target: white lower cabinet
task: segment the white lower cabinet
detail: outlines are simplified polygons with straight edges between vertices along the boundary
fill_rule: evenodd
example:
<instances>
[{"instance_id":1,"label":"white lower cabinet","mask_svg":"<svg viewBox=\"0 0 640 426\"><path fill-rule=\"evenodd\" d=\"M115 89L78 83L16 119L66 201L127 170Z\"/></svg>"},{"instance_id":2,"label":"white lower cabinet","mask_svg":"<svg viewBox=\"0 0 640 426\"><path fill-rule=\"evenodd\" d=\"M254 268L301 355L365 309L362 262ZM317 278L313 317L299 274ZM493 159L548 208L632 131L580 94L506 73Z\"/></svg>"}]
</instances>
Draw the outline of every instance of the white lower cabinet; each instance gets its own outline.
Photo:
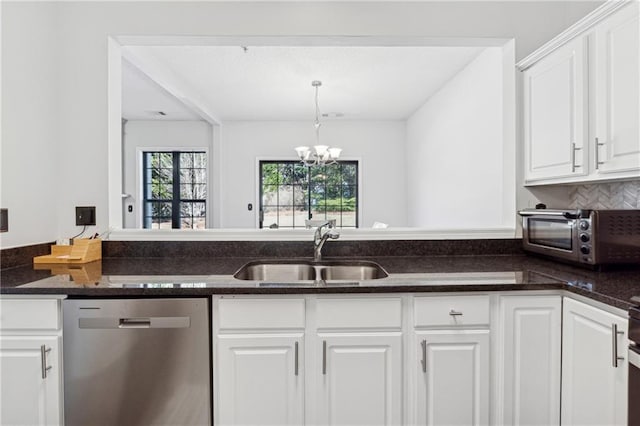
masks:
<instances>
[{"instance_id":1,"label":"white lower cabinet","mask_svg":"<svg viewBox=\"0 0 640 426\"><path fill-rule=\"evenodd\" d=\"M562 408L561 419L563 425L627 425L628 367L627 353L628 343L627 333L628 323L626 319L580 302L564 297L563 316L562 387Z\"/></svg>"},{"instance_id":2,"label":"white lower cabinet","mask_svg":"<svg viewBox=\"0 0 640 426\"><path fill-rule=\"evenodd\" d=\"M490 345L489 330L448 330L446 331L416 331L415 337L419 347L419 365L417 369L417 425L485 425L489 423L489 349Z\"/></svg>"},{"instance_id":3,"label":"white lower cabinet","mask_svg":"<svg viewBox=\"0 0 640 426\"><path fill-rule=\"evenodd\" d=\"M304 339L302 333L293 335L279 334L251 335L219 335L217 345L217 363L218 403L216 407L218 424L245 425L299 425L304 423Z\"/></svg>"},{"instance_id":4,"label":"white lower cabinet","mask_svg":"<svg viewBox=\"0 0 640 426\"><path fill-rule=\"evenodd\" d=\"M60 300L20 299L1 299L0 307L0 425L63 425L62 366L62 341L60 325Z\"/></svg>"},{"instance_id":5,"label":"white lower cabinet","mask_svg":"<svg viewBox=\"0 0 640 426\"><path fill-rule=\"evenodd\" d=\"M524 296L518 294L499 297L498 341L497 368L499 404L496 413L496 423L507 425L559 425L560 417L562 298L558 295Z\"/></svg>"},{"instance_id":6,"label":"white lower cabinet","mask_svg":"<svg viewBox=\"0 0 640 426\"><path fill-rule=\"evenodd\" d=\"M318 389L317 420L316 424L327 425L397 425L402 423L402 339L400 332L387 333L317 334L316 346L320 348L321 354L314 368Z\"/></svg>"},{"instance_id":7,"label":"white lower cabinet","mask_svg":"<svg viewBox=\"0 0 640 426\"><path fill-rule=\"evenodd\" d=\"M575 300L546 292L533 294L382 295L213 297L214 417L216 425L489 425L625 425L627 414L627 319ZM39 371L38 344L29 339L2 336L3 381L18 382L17 373L29 379L24 401L10 393L2 392L2 424L16 423L8 415L18 409L33 414L22 418L27 423L47 423L36 418L50 402L49 391L32 385L57 387L53 381L46 385L34 376ZM55 339L47 343L56 354Z\"/></svg>"}]
</instances>

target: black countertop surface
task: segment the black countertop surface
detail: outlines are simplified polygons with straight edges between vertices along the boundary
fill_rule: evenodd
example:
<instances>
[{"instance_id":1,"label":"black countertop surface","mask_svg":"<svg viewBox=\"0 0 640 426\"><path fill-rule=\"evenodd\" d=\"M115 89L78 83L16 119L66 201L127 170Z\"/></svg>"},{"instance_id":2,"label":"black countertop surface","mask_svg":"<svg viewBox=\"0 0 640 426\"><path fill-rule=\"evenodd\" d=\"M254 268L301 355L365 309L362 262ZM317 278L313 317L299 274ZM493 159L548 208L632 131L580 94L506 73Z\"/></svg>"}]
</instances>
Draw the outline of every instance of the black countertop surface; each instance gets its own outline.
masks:
<instances>
[{"instance_id":1,"label":"black countertop surface","mask_svg":"<svg viewBox=\"0 0 640 426\"><path fill-rule=\"evenodd\" d=\"M604 272L591 271L525 255L475 255L471 256L386 256L358 258L379 263L389 274L388 278L355 282L329 282L322 285L309 280L292 283L266 283L237 280L232 276L243 264L256 259L243 257L189 258L108 258L85 265L75 265L70 269L56 265L26 266L0 270L0 294L58 294L70 297L185 296L198 296L216 294L284 294L307 293L365 293L538 290L563 289L625 310L639 303L631 300L632 296L640 296L640 265L615 268Z\"/></svg>"}]
</instances>

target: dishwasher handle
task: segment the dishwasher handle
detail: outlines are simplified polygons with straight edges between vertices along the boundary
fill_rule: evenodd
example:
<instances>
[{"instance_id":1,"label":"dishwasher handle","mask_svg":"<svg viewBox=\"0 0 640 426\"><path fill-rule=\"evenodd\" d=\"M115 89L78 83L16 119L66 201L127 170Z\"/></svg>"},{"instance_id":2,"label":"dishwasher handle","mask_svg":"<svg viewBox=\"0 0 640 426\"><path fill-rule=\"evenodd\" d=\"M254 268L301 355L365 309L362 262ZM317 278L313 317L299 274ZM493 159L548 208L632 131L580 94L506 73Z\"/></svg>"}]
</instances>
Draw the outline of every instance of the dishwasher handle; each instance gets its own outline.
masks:
<instances>
[{"instance_id":1,"label":"dishwasher handle","mask_svg":"<svg viewBox=\"0 0 640 426\"><path fill-rule=\"evenodd\" d=\"M79 318L78 323L80 329L147 329L186 328L190 328L190 317L186 316L184 317L137 317L119 318L115 317Z\"/></svg>"}]
</instances>

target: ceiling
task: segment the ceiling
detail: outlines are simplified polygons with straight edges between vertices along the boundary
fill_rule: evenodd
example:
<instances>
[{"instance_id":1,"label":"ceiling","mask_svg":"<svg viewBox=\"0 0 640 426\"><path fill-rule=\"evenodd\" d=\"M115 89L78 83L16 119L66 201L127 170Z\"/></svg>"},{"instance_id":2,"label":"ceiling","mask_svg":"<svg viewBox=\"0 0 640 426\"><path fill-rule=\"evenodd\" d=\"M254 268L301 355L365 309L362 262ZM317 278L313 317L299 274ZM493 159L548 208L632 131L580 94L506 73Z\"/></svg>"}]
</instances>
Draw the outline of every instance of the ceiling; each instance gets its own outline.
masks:
<instances>
[{"instance_id":1,"label":"ceiling","mask_svg":"<svg viewBox=\"0 0 640 426\"><path fill-rule=\"evenodd\" d=\"M405 120L441 87L477 56L486 47L427 47L263 46L170 46L129 46L124 48L126 56L157 80L172 81L174 95L177 84L180 94L190 93L194 96L178 96L184 100L191 97L188 102L181 102L134 66L123 60L123 117L129 119L147 119L160 118L176 120L190 120L197 116L193 111L207 111L219 121L234 120L297 120L314 119L314 91L310 81L320 80L319 105L321 112L333 117L338 113L345 119L370 120ZM165 111L166 116L153 115L148 111Z\"/></svg>"}]
</instances>

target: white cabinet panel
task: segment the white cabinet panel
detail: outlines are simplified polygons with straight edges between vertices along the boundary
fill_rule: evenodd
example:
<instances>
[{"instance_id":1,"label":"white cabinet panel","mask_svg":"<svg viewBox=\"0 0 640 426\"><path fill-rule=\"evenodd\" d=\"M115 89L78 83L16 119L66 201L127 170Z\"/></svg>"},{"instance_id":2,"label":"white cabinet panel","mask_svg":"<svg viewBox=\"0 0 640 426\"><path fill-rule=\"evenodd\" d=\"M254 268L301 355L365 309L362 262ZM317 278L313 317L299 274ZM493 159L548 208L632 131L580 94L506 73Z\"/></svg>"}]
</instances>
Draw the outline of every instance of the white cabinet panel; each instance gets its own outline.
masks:
<instances>
[{"instance_id":1,"label":"white cabinet panel","mask_svg":"<svg viewBox=\"0 0 640 426\"><path fill-rule=\"evenodd\" d=\"M418 379L417 394L417 423L421 425L486 425L489 421L489 347L490 339L488 330L450 330L446 331L416 331L415 335L417 360L411 368L412 374L417 374Z\"/></svg>"},{"instance_id":2,"label":"white cabinet panel","mask_svg":"<svg viewBox=\"0 0 640 426\"><path fill-rule=\"evenodd\" d=\"M502 296L500 300L500 310L499 325L501 329L499 347L501 359L498 367L501 371L499 411L497 415L499 424L518 425L558 425L560 421L561 333L561 296Z\"/></svg>"},{"instance_id":3,"label":"white cabinet panel","mask_svg":"<svg viewBox=\"0 0 640 426\"><path fill-rule=\"evenodd\" d=\"M380 333L370 334L351 333L347 334L318 334L316 343L318 364L313 367L318 385L317 424L330 425L396 425L402 423L402 337L400 333Z\"/></svg>"},{"instance_id":4,"label":"white cabinet panel","mask_svg":"<svg viewBox=\"0 0 640 426\"><path fill-rule=\"evenodd\" d=\"M2 390L0 394L0 425L55 425L62 424L61 409L62 397L61 393L62 375L60 367L60 349L59 336L0 336L0 377L2 377ZM45 378L43 369L50 366ZM42 354L42 345L46 352Z\"/></svg>"},{"instance_id":5,"label":"white cabinet panel","mask_svg":"<svg viewBox=\"0 0 640 426\"><path fill-rule=\"evenodd\" d=\"M562 394L562 412L561 419L563 425L627 425L627 407L628 359L615 360L615 349L617 345L617 355L626 358L628 344L627 335L627 320L574 300L565 298L563 312ZM615 327L619 333L614 334Z\"/></svg>"},{"instance_id":6,"label":"white cabinet panel","mask_svg":"<svg viewBox=\"0 0 640 426\"><path fill-rule=\"evenodd\" d=\"M302 334L285 336L273 334L274 335L218 335L216 377L217 387L215 391L218 403L214 408L218 425L299 425L304 423L304 342Z\"/></svg>"},{"instance_id":7,"label":"white cabinet panel","mask_svg":"<svg viewBox=\"0 0 640 426\"><path fill-rule=\"evenodd\" d=\"M595 60L594 96L596 119L595 135L600 145L596 146L598 164L593 163L599 173L607 173L640 170L640 18L638 2L634 2L619 11L596 27L594 56Z\"/></svg>"},{"instance_id":8,"label":"white cabinet panel","mask_svg":"<svg viewBox=\"0 0 640 426\"><path fill-rule=\"evenodd\" d=\"M529 181L566 176L582 175L586 173L586 161L587 150L584 149L587 132L587 109L585 101L587 94L587 70L586 39L579 38L570 42L553 52L524 72L524 121L525 179Z\"/></svg>"}]
</instances>

